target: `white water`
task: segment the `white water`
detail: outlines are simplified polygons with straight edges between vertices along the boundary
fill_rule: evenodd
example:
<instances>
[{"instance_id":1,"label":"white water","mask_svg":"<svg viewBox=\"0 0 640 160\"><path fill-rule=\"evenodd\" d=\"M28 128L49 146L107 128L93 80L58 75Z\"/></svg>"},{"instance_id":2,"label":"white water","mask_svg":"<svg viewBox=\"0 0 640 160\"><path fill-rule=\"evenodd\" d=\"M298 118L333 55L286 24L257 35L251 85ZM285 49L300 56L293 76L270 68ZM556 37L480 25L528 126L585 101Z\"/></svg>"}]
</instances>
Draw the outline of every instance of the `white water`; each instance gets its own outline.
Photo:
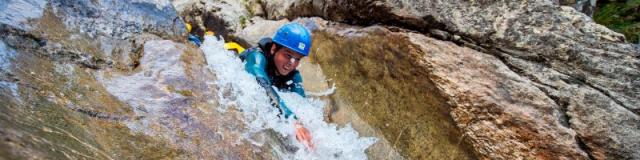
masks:
<instances>
[{"instance_id":1,"label":"white water","mask_svg":"<svg viewBox=\"0 0 640 160\"><path fill-rule=\"evenodd\" d=\"M217 77L216 84L219 88L220 106L218 106L219 111L224 111L231 107L237 107L237 109L242 110L249 131L244 136L245 140L252 142L256 145L262 145L261 140L252 139L253 135L271 129L275 131L284 137L286 137L288 142L300 148L297 152L286 155L281 159L347 159L351 160L366 159L365 149L376 142L377 138L367 137L360 137L358 134L350 125L340 128L335 124L329 124L324 121L323 114L323 102L319 100L311 98L306 99L294 93L279 93L287 105L300 119L304 125L312 134L315 150L311 151L304 149L305 147L295 139L295 131L292 123L293 119L283 120L277 117L278 112L277 109L271 106L263 88L259 86L253 76L244 71L244 64L235 56L233 52L226 51L223 47L224 41L211 36L206 36L203 44L201 48L204 51L208 66Z\"/></svg>"},{"instance_id":2,"label":"white water","mask_svg":"<svg viewBox=\"0 0 640 160\"><path fill-rule=\"evenodd\" d=\"M306 95L309 96L321 97L322 96L327 96L331 95L335 93L336 87L334 83L332 86L332 87L324 91L318 92L306 92Z\"/></svg>"}]
</instances>

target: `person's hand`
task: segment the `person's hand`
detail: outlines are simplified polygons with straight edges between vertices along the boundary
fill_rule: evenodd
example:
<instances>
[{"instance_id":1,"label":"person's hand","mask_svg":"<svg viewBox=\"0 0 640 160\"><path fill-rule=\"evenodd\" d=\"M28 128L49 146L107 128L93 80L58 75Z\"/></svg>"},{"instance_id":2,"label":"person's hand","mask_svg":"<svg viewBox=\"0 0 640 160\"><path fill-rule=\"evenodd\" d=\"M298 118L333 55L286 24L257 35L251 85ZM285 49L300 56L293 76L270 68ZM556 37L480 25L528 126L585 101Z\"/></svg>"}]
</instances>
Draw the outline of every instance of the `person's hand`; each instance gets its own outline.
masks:
<instances>
[{"instance_id":1,"label":"person's hand","mask_svg":"<svg viewBox=\"0 0 640 160\"><path fill-rule=\"evenodd\" d=\"M298 121L297 120L294 124L294 125L296 132L296 139L300 142L306 147L311 150L314 150L314 146L312 142L312 138L311 135L307 129Z\"/></svg>"}]
</instances>

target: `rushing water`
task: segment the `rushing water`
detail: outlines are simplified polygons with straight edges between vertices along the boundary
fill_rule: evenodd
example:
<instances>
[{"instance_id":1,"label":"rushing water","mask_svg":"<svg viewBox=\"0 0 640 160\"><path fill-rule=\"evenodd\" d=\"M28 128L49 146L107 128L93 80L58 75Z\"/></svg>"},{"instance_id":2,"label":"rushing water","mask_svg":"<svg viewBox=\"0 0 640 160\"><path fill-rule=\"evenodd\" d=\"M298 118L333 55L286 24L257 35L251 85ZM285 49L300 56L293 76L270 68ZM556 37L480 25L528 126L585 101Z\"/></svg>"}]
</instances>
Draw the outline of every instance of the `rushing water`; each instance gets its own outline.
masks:
<instances>
[{"instance_id":1,"label":"rushing water","mask_svg":"<svg viewBox=\"0 0 640 160\"><path fill-rule=\"evenodd\" d=\"M215 83L219 88L220 106L217 108L222 112L232 107L242 110L248 131L244 136L245 140L253 142L256 145L265 145L261 140L253 138L255 134L268 130L272 130L285 137L287 142L299 148L295 153L284 152L282 159L367 159L365 151L368 147L376 142L376 138L366 137L360 137L356 131L349 125L341 128L334 124L325 123L323 116L323 111L324 103L320 100L312 98L305 98L293 93L279 93L285 102L300 119L307 129L311 132L315 149L311 150L307 149L295 139L295 131L292 123L293 119L283 120L277 116L278 112L277 109L271 106L265 94L265 90L258 85L253 76L244 71L244 64L235 56L233 52L226 51L223 47L224 41L211 36L207 36L201 48L204 52L209 67L216 75L217 79Z\"/></svg>"}]
</instances>

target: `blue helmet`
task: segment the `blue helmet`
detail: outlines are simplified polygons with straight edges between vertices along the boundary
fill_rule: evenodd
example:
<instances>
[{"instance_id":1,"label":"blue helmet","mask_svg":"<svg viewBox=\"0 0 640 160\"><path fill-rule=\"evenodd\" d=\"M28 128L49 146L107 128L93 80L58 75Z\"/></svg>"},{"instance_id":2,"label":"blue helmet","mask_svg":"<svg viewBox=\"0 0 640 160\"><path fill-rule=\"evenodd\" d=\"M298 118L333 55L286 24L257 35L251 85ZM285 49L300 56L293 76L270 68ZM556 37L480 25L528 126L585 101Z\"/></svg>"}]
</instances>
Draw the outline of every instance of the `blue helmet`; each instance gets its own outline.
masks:
<instances>
[{"instance_id":1,"label":"blue helmet","mask_svg":"<svg viewBox=\"0 0 640 160\"><path fill-rule=\"evenodd\" d=\"M275 34L272 40L276 43L288 48L303 55L304 56L308 56L311 45L311 35L310 31L300 24L296 23L289 23L282 26Z\"/></svg>"}]
</instances>

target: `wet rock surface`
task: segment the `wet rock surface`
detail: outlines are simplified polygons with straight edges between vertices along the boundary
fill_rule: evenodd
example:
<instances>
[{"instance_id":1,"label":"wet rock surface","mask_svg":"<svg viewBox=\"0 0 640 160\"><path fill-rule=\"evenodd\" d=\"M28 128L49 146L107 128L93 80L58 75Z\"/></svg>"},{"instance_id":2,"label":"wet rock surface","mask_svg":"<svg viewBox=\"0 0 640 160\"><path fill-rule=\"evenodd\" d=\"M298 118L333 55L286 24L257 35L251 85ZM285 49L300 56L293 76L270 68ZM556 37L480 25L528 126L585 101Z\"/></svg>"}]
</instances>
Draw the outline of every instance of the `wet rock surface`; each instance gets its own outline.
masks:
<instances>
[{"instance_id":1,"label":"wet rock surface","mask_svg":"<svg viewBox=\"0 0 640 160\"><path fill-rule=\"evenodd\" d=\"M93 70L79 65L54 61L48 58L39 56L33 52L44 52L35 48L23 49L10 48L13 44L2 41L10 52L14 52L15 56L10 59L10 65L2 76L1 95L3 113L0 117L2 144L2 156L11 159L81 159L88 158L113 159L117 157L134 158L152 154L164 157L179 157L184 151L178 148L168 148L166 141L130 131L122 122L129 121L134 121L138 119L128 106L106 92L103 86L95 81Z\"/></svg>"},{"instance_id":2,"label":"wet rock surface","mask_svg":"<svg viewBox=\"0 0 640 160\"><path fill-rule=\"evenodd\" d=\"M193 46L181 44L185 32L184 26L169 1L108 1L4 1L0 10L2 14L0 28L0 102L0 139L0 157L11 159L142 159L146 158L191 159L255 159L272 157L269 146L257 147L239 139L243 127L237 111L218 112L215 107L217 102L217 88L208 84L216 76L208 70L201 51ZM178 42L167 40L160 39L173 39Z\"/></svg>"},{"instance_id":3,"label":"wet rock surface","mask_svg":"<svg viewBox=\"0 0 640 160\"><path fill-rule=\"evenodd\" d=\"M185 151L183 155L188 158L203 159L254 159L258 157L272 157L266 152L262 152L261 148L253 146L240 140L245 132L243 125L242 116L237 110L229 109L224 112L219 112L217 108L218 104L217 86L209 80L216 79L215 75L208 70L201 50L167 40L161 41L148 41L144 47L144 55L141 60L141 65L132 73L121 73L105 71L98 73L97 78L105 87L108 93L129 105L137 117L145 117L126 122L127 126L135 132L139 132L151 137L158 137L169 141L168 148L179 148ZM213 146L234 146L232 147L211 147Z\"/></svg>"},{"instance_id":4,"label":"wet rock surface","mask_svg":"<svg viewBox=\"0 0 640 160\"><path fill-rule=\"evenodd\" d=\"M130 2L105 0L107 1L80 1L76 2L64 1L40 1L36 2L26 1L12 1L1 11L8 14L3 19L2 31L6 34L18 36L23 36L33 39L42 48L46 50L46 54L52 58L80 63L87 67L97 69L108 67L113 67L124 70L131 70L136 66L141 55L141 48L145 41L162 38L175 39L184 35L184 24L179 19L170 3L160 1L156 2ZM13 14L26 16L23 18L12 17Z\"/></svg>"},{"instance_id":5,"label":"wet rock surface","mask_svg":"<svg viewBox=\"0 0 640 160\"><path fill-rule=\"evenodd\" d=\"M457 128L448 114L450 109L445 99L437 94L437 90L431 81L426 79L428 72L416 66L417 62L412 60L420 56L420 52L416 52L406 46L412 44L407 41L405 36L397 35L383 27L357 28L343 28L338 27L330 29L319 29L314 32L314 47L317 53L313 57L321 66L327 75L334 80L337 88L336 99L344 100L365 121L373 127L379 130L395 149L408 159L440 159L444 158L457 159L473 159L474 155L469 144L462 140L462 135Z\"/></svg>"}]
</instances>

